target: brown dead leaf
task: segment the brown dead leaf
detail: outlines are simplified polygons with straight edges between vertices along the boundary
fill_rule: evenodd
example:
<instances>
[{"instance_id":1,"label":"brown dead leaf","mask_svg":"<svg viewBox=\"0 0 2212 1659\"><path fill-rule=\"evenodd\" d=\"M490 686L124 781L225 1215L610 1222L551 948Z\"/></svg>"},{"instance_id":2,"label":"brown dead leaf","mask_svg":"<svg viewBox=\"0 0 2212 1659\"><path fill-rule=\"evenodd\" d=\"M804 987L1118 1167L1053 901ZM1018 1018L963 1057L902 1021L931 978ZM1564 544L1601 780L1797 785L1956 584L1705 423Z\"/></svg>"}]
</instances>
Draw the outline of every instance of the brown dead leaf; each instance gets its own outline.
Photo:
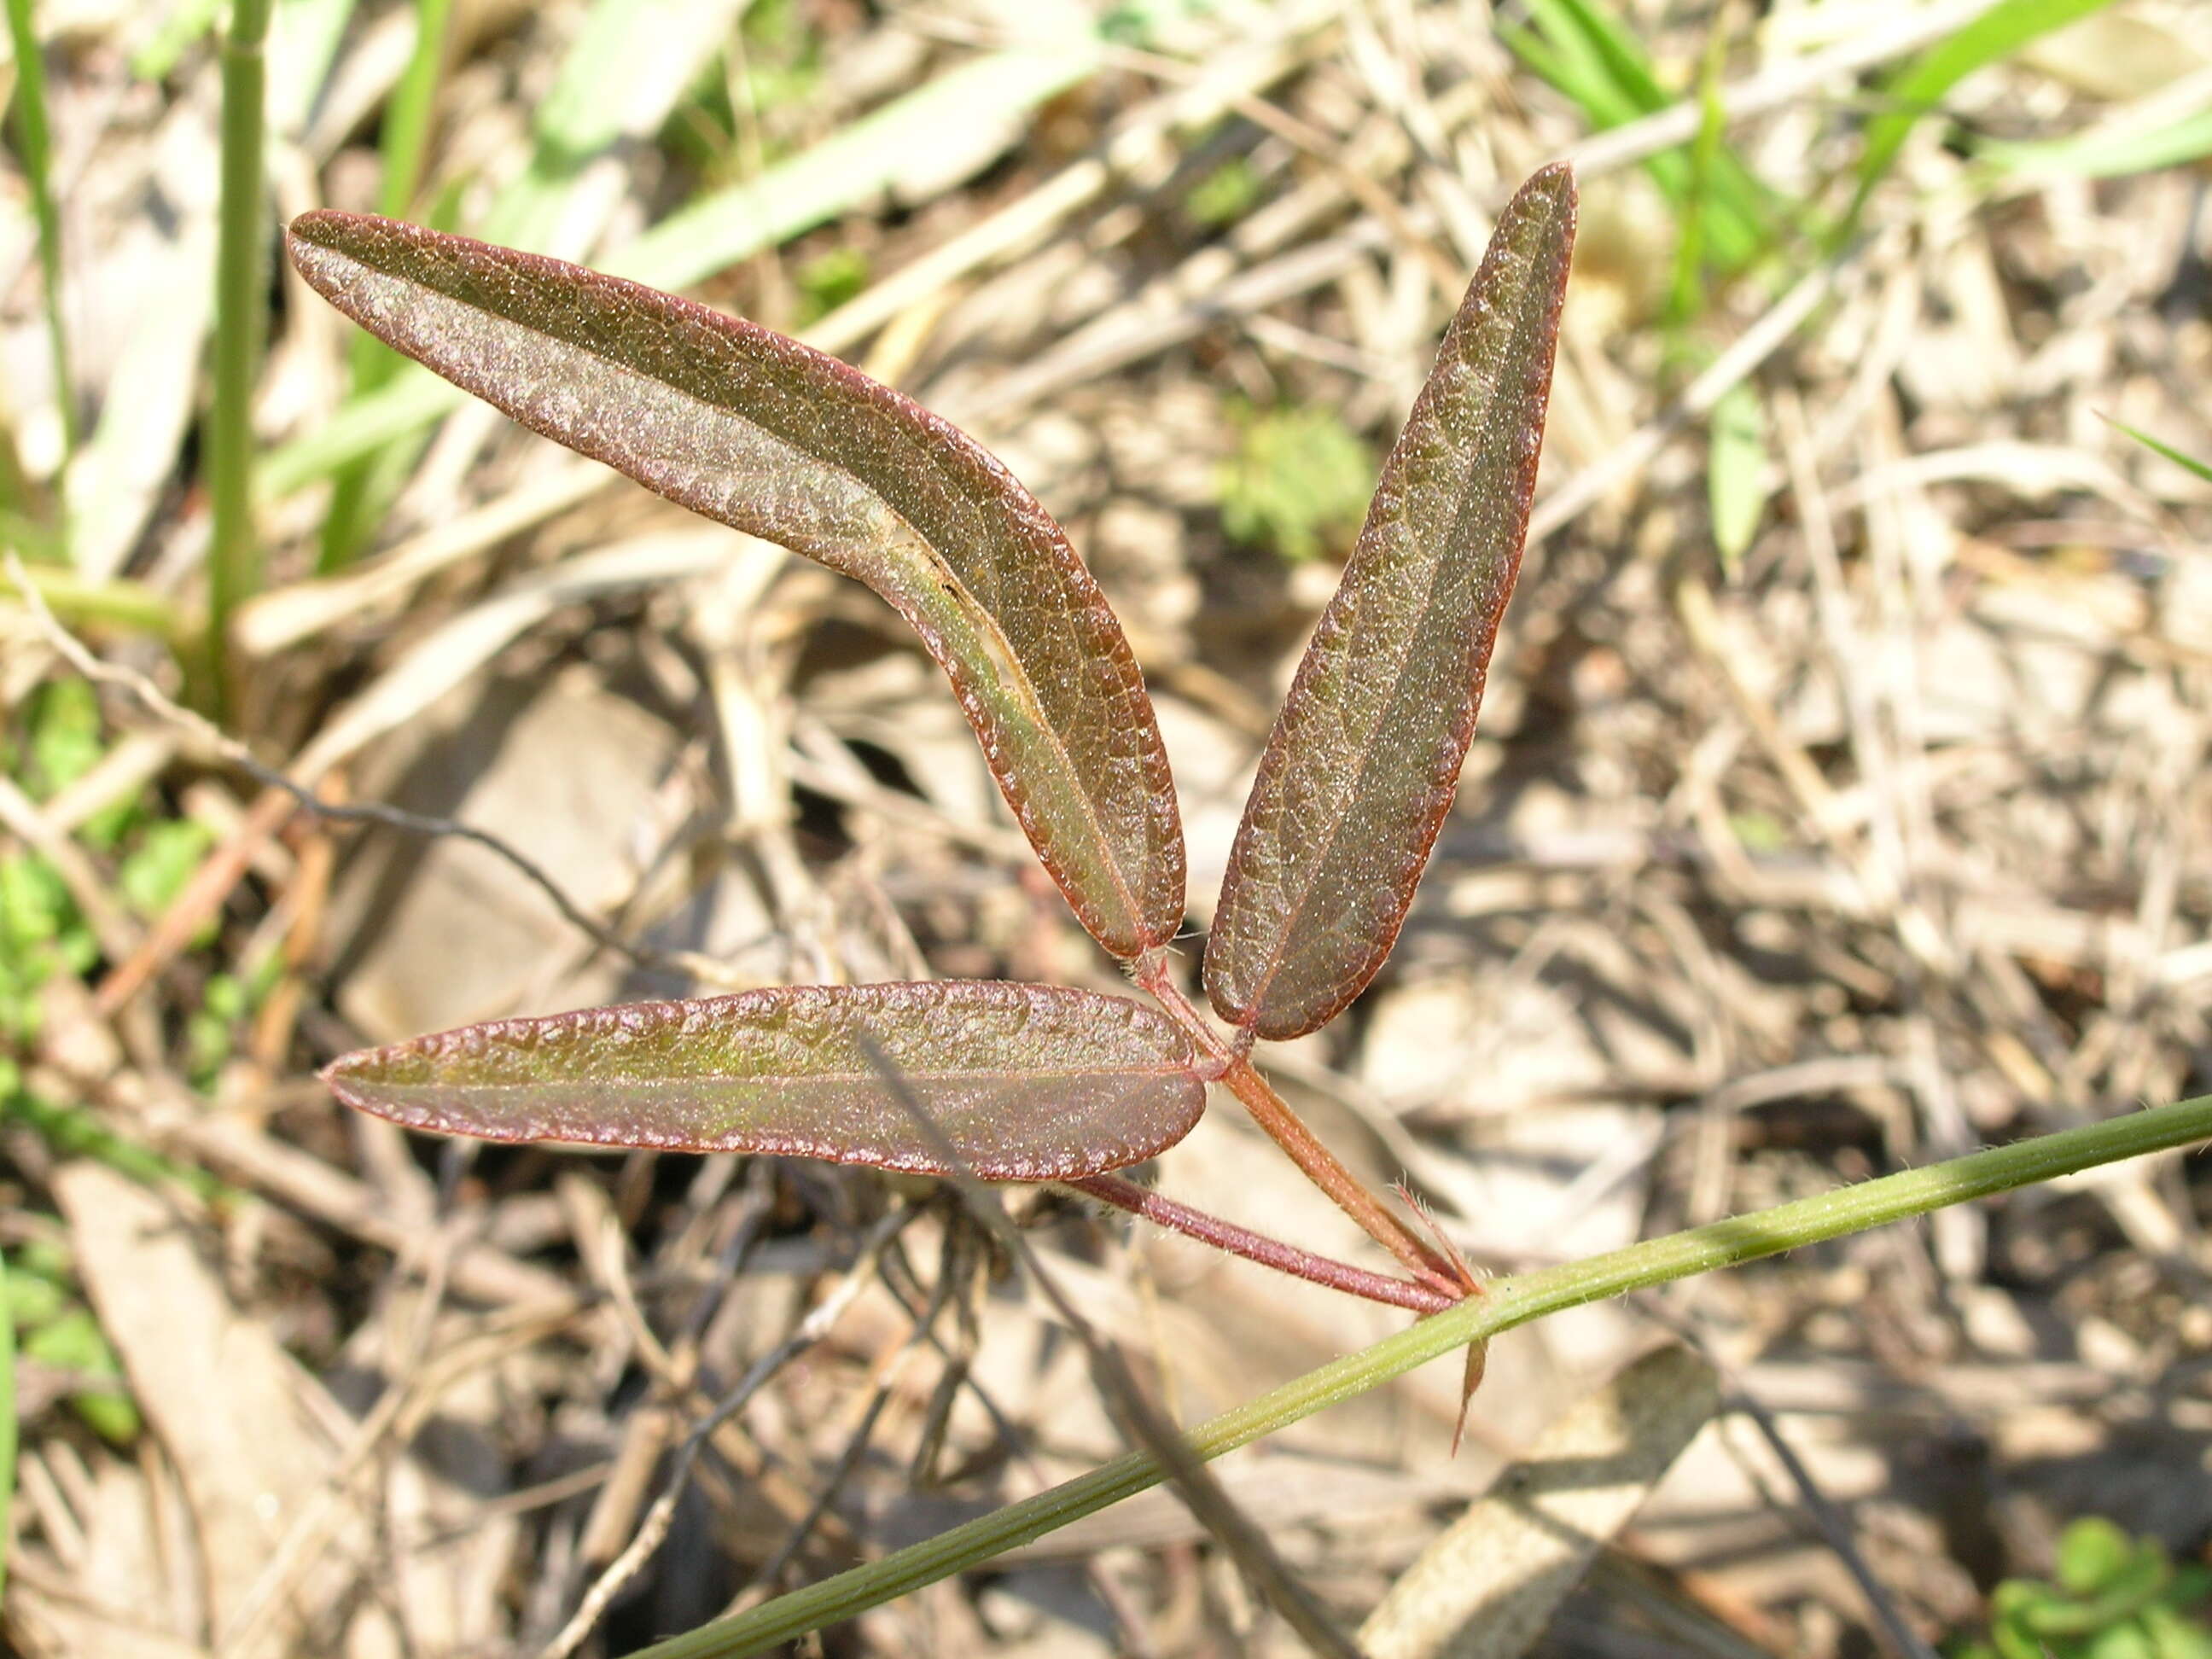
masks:
<instances>
[{"instance_id":1,"label":"brown dead leaf","mask_svg":"<svg viewBox=\"0 0 2212 1659\"><path fill-rule=\"evenodd\" d=\"M333 1462L333 1450L313 1422L339 1414L318 1385L278 1346L267 1325L246 1316L228 1297L185 1214L155 1192L94 1162L78 1162L57 1170L53 1184L88 1294L121 1359L141 1409L175 1464L191 1514L205 1579L209 1620L218 1637L246 1612L264 1564ZM341 1548L296 1579L294 1596L262 1626L262 1638L236 1650L237 1659L291 1652L295 1638L318 1625L350 1581L352 1548Z\"/></svg>"},{"instance_id":2,"label":"brown dead leaf","mask_svg":"<svg viewBox=\"0 0 2212 1659\"><path fill-rule=\"evenodd\" d=\"M1360 1631L1360 1645L1374 1659L1513 1659L1537 1640L1561 1599L1579 1583L1599 1549L1639 1508L1654 1484L1714 1413L1718 1401L1717 1379L1705 1361L1684 1348L1667 1348L1644 1358L1574 1407L1501 1476L1492 1490L1447 1528L1397 1582Z\"/></svg>"}]
</instances>

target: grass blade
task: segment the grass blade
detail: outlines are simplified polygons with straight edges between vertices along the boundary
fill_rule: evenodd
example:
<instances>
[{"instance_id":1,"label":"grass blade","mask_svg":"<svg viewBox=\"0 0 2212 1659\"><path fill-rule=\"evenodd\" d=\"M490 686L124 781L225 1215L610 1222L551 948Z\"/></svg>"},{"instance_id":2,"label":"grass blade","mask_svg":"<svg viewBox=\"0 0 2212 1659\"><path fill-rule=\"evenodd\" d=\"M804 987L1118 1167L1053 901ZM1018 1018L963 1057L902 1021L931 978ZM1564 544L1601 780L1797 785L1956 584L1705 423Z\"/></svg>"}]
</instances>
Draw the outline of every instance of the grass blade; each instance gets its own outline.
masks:
<instances>
[{"instance_id":1,"label":"grass blade","mask_svg":"<svg viewBox=\"0 0 2212 1659\"><path fill-rule=\"evenodd\" d=\"M1302 1035L1335 1016L1362 990L1389 954L1452 795L1473 731L1491 647L1518 568L1535 472L1577 209L1572 173L1559 165L1535 174L1501 216L1487 253L1382 475L1367 520L1339 590L1325 611L1267 745L1235 843L1205 964L1208 994L1222 1017L1270 1039Z\"/></svg>"},{"instance_id":2,"label":"grass blade","mask_svg":"<svg viewBox=\"0 0 2212 1659\"><path fill-rule=\"evenodd\" d=\"M1742 560L1755 536L1769 497L1763 481L1768 463L1765 411L1755 385L1746 381L1731 389L1714 406L1708 421L1708 499L1714 544L1723 571L1732 581L1739 575Z\"/></svg>"},{"instance_id":3,"label":"grass blade","mask_svg":"<svg viewBox=\"0 0 2212 1659\"><path fill-rule=\"evenodd\" d=\"M1669 331L1680 334L1705 307L1709 293L1705 254L1708 226L1721 209L1715 192L1716 171L1725 132L1725 112L1719 96L1728 43L1727 32L1717 27L1709 35L1698 84L1700 124L1689 148L1687 193L1680 204L1672 280L1663 319Z\"/></svg>"},{"instance_id":4,"label":"grass blade","mask_svg":"<svg viewBox=\"0 0 2212 1659\"><path fill-rule=\"evenodd\" d=\"M407 66L389 98L380 137L382 167L378 198L380 210L396 216L407 213L421 185L442 64L447 51L451 0L415 0L416 37Z\"/></svg>"},{"instance_id":5,"label":"grass blade","mask_svg":"<svg viewBox=\"0 0 2212 1659\"><path fill-rule=\"evenodd\" d=\"M2166 442L2125 423L2106 418L2108 422L2130 439L2182 468L2204 482L2212 483L2212 464L2189 455Z\"/></svg>"},{"instance_id":6,"label":"grass blade","mask_svg":"<svg viewBox=\"0 0 2212 1659\"><path fill-rule=\"evenodd\" d=\"M944 981L854 987L779 988L695 1001L641 1004L482 1024L340 1058L323 1075L343 1103L415 1128L507 1141L532 1140L803 1156L920 1173L1030 1181L1073 1179L1141 1162L1176 1142L1196 1124L1206 1097L1187 1033L1164 1015L1133 1001L1069 988L986 981ZM876 1062L884 1057L926 1114L918 1122Z\"/></svg>"},{"instance_id":7,"label":"grass blade","mask_svg":"<svg viewBox=\"0 0 2212 1659\"><path fill-rule=\"evenodd\" d=\"M302 275L336 306L380 337L535 430L604 462L690 509L791 548L869 585L908 619L950 678L1014 814L1085 927L1115 956L1134 960L1170 939L1182 918L1183 853L1172 784L1149 697L1116 618L1058 526L995 459L957 428L840 362L766 329L617 277L396 222L325 211L295 221L289 241Z\"/></svg>"},{"instance_id":8,"label":"grass blade","mask_svg":"<svg viewBox=\"0 0 2212 1659\"><path fill-rule=\"evenodd\" d=\"M837 217L898 178L916 150L939 141L945 128L1012 119L1094 73L1103 50L1087 40L1066 50L1010 49L958 66L744 185L700 200L665 220L605 262L614 273L661 288L681 288ZM404 375L340 410L329 422L274 452L263 468L262 485L274 497L287 495L441 416L456 401L447 387L425 376Z\"/></svg>"},{"instance_id":9,"label":"grass blade","mask_svg":"<svg viewBox=\"0 0 2212 1659\"><path fill-rule=\"evenodd\" d=\"M1973 146L1976 158L2009 177L2096 179L2120 177L2184 165L2212 155L2212 106L2182 115L2163 125L2138 130L2098 129L2056 139L2018 142L1984 141Z\"/></svg>"},{"instance_id":10,"label":"grass blade","mask_svg":"<svg viewBox=\"0 0 2212 1659\"><path fill-rule=\"evenodd\" d=\"M649 143L720 52L744 7L740 0L593 0L562 55L558 74L533 112L529 165L497 198L478 228L488 240L527 249L580 257L596 245L605 218L600 210L580 221L574 217L576 190L588 170L623 143Z\"/></svg>"},{"instance_id":11,"label":"grass blade","mask_svg":"<svg viewBox=\"0 0 2212 1659\"><path fill-rule=\"evenodd\" d=\"M1502 31L1501 37L1513 52L1582 109L1593 131L1608 131L1669 107L1676 98L1662 84L1638 38L1589 0L1530 0L1529 23ZM1678 146L1648 156L1644 167L1680 216L1700 210L1703 222L1698 238L1723 270L1732 273L1747 267L1767 245L1774 204L1767 190L1715 133L1703 168Z\"/></svg>"},{"instance_id":12,"label":"grass blade","mask_svg":"<svg viewBox=\"0 0 2212 1659\"><path fill-rule=\"evenodd\" d=\"M406 216L420 187L447 40L451 0L416 0L416 36L409 63L386 102L380 135L382 168L376 210L389 216ZM349 565L371 533L373 521L398 489L392 473L412 471L417 451L404 445L358 459L334 478L331 501L325 514L316 568L319 575L331 574ZM387 383L407 362L371 334L356 334L348 359L349 385L356 396Z\"/></svg>"},{"instance_id":13,"label":"grass blade","mask_svg":"<svg viewBox=\"0 0 2212 1659\"><path fill-rule=\"evenodd\" d=\"M180 0L167 8L160 23L132 55L129 65L131 75L144 81L159 81L167 76L191 46L214 25L222 0Z\"/></svg>"},{"instance_id":14,"label":"grass blade","mask_svg":"<svg viewBox=\"0 0 2212 1659\"><path fill-rule=\"evenodd\" d=\"M2100 10L2110 0L1999 0L1991 8L1894 73L1881 88L1884 110L1868 123L1856 196L1844 222L1846 229L1856 222L1868 195L1890 168L1915 124L1936 110L1944 96L1966 75L2005 58L2039 36Z\"/></svg>"},{"instance_id":15,"label":"grass blade","mask_svg":"<svg viewBox=\"0 0 2212 1659\"><path fill-rule=\"evenodd\" d=\"M951 134L1007 125L1097 72L1107 52L1096 35L1072 32L1042 46L1015 46L963 63L754 179L703 198L656 225L609 262L615 272L659 286L683 287L827 221L909 175L916 155L942 152Z\"/></svg>"},{"instance_id":16,"label":"grass blade","mask_svg":"<svg viewBox=\"0 0 2212 1659\"><path fill-rule=\"evenodd\" d=\"M611 201L578 215L575 205L590 169L607 166L617 143L649 142L720 51L744 8L739 0L594 0L563 52L558 74L534 112L529 164L498 195L478 227L487 240L541 252L579 256L597 244ZM419 0L416 48L406 76L394 90L383 126L385 173L376 211L392 217L407 217L417 191L423 139L443 51L450 0ZM361 457L336 477L317 564L321 574L341 570L359 556L409 477L428 439L428 419L418 420L372 456ZM410 381L434 394L448 391L365 334L356 342L349 408L360 408L386 386Z\"/></svg>"},{"instance_id":17,"label":"grass blade","mask_svg":"<svg viewBox=\"0 0 2212 1659\"><path fill-rule=\"evenodd\" d=\"M230 613L260 586L261 556L252 515L250 402L258 356L264 304L264 49L272 0L235 0L222 52L221 184L213 398L207 431L207 471L212 516L210 561L209 665L218 708L227 694L227 635Z\"/></svg>"}]
</instances>

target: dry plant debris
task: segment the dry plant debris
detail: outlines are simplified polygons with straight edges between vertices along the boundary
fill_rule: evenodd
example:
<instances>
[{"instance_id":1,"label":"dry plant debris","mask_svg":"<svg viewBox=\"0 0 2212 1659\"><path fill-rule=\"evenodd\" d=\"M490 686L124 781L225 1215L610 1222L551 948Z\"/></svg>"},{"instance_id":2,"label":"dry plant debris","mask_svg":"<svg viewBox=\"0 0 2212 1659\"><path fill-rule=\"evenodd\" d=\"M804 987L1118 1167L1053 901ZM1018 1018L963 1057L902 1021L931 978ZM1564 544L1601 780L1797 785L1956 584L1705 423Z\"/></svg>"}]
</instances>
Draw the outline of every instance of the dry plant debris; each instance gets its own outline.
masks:
<instances>
[{"instance_id":1,"label":"dry plant debris","mask_svg":"<svg viewBox=\"0 0 2212 1659\"><path fill-rule=\"evenodd\" d=\"M1 584L1 1251L19 1361L3 1640L27 1656L616 1653L917 1539L1123 1448L1079 1344L944 1190L799 1162L462 1150L342 1116L309 1075L337 1051L480 1018L783 983L994 977L1119 987L1035 867L936 672L867 596L370 363L275 263L276 223L316 206L394 211L672 286L839 353L978 434L1069 529L1146 664L1182 795L1194 896L1216 890L1267 723L1346 549L1324 518L1304 560L1234 525L1297 514L1302 495L1224 514L1223 479L1255 479L1255 411L1325 469L1339 433L1382 453L1511 185L1549 159L1577 163L1584 208L1530 548L1455 807L1390 969L1328 1032L1262 1048L1278 1085L1370 1182L1404 1176L1478 1263L1531 1265L2212 1085L2212 482L2113 425L2212 458L2212 16L2183 0L2095 5L1960 78L1935 73L1989 3L1454 3L482 5L287 0L270 35L264 357L252 406L263 586L232 617L227 732L299 786L489 831L534 863L599 939L485 846L313 815L131 684L203 708L210 519L201 467L215 287L224 21L196 8L13 6L40 50L10 60L0 528L100 678ZM1155 1492L828 1633L838 1655L1301 1652L1246 1575L1288 1574L1340 1630L1403 1602L1495 1476L1670 1330L1718 1371L1723 1406L1553 1618L1536 1650L1863 1653L1978 1631L2001 1577L2048 1575L2063 1524L2100 1513L2196 1559L2212 1537L2212 1262L2202 1161L2168 1157L1552 1321L1496 1342L1468 1451L1445 1461L1457 1371L1434 1366L1212 1468L1274 1566ZM1395 1328L1399 1318L1018 1193L1030 1248L1173 1419L1188 1422ZM1224 1113L1162 1161L1173 1194L1353 1258L1361 1236ZM38 204L58 234L50 305Z\"/></svg>"}]
</instances>

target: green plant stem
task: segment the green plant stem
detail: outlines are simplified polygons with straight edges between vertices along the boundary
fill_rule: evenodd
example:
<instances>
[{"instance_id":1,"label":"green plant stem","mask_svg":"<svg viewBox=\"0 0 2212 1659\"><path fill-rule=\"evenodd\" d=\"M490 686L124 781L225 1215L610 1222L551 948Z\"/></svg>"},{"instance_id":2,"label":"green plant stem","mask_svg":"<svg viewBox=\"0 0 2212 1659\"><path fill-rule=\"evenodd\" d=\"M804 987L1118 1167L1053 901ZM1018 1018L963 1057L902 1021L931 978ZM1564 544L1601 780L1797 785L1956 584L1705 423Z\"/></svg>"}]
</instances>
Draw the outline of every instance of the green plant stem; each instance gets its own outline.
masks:
<instances>
[{"instance_id":1,"label":"green plant stem","mask_svg":"<svg viewBox=\"0 0 2212 1659\"><path fill-rule=\"evenodd\" d=\"M41 52L33 24L33 0L7 0L8 19L17 72L15 102L20 152L30 188L37 229L45 312L65 455L74 454L77 438L76 413L66 331L61 308L60 229L50 173L51 152Z\"/></svg>"},{"instance_id":2,"label":"green plant stem","mask_svg":"<svg viewBox=\"0 0 2212 1659\"><path fill-rule=\"evenodd\" d=\"M416 0L417 36L408 66L387 101L381 136L383 173L380 185L377 211L389 217L406 217L420 186L440 76L446 49L452 0Z\"/></svg>"},{"instance_id":3,"label":"green plant stem","mask_svg":"<svg viewBox=\"0 0 2212 1659\"><path fill-rule=\"evenodd\" d=\"M0 581L0 603L12 603L19 597L10 587L16 571L59 619L73 623L88 623L153 634L178 647L190 644L191 621L171 599L142 583L125 579L94 582L52 565L22 562L6 574L9 580Z\"/></svg>"},{"instance_id":4,"label":"green plant stem","mask_svg":"<svg viewBox=\"0 0 2212 1659\"><path fill-rule=\"evenodd\" d=\"M212 513L207 652L218 707L228 695L227 631L233 611L259 587L262 560L252 519L250 405L260 344L267 226L264 207L264 44L273 0L235 0L222 54L221 185L213 400L207 435L208 478Z\"/></svg>"},{"instance_id":5,"label":"green plant stem","mask_svg":"<svg viewBox=\"0 0 2212 1659\"><path fill-rule=\"evenodd\" d=\"M2212 1139L2212 1097L2207 1096L1996 1148L1659 1238L1598 1256L1493 1283L1474 1297L1364 1351L1332 1363L1188 1431L1191 1455L1209 1461L1478 1340L1553 1313L1708 1271L1724 1268L2084 1170ZM994 1557L1163 1481L1166 1473L1149 1454L1132 1453L1074 1480L842 1574L641 1651L634 1659L735 1659L842 1620Z\"/></svg>"},{"instance_id":6,"label":"green plant stem","mask_svg":"<svg viewBox=\"0 0 2212 1659\"><path fill-rule=\"evenodd\" d=\"M375 210L386 217L410 218L422 181L450 21L451 0L416 0L416 38L408 66L387 101L381 126L383 170ZM408 471L419 453L419 443L404 442L380 453L361 456L337 474L324 526L316 574L332 574L351 563L363 544L379 505L388 503ZM391 382L406 360L365 330L354 334L349 360L351 394L357 398Z\"/></svg>"}]
</instances>

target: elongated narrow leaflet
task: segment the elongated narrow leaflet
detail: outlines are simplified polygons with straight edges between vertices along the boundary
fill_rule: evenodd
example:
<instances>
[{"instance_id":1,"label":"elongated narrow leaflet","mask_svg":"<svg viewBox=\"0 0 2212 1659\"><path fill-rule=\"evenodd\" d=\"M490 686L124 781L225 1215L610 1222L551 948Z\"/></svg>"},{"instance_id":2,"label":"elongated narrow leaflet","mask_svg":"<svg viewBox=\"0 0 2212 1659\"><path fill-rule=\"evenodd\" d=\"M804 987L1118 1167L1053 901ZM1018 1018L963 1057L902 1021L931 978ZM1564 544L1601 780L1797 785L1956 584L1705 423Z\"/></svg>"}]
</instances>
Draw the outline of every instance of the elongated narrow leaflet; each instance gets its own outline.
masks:
<instances>
[{"instance_id":1,"label":"elongated narrow leaflet","mask_svg":"<svg viewBox=\"0 0 2212 1659\"><path fill-rule=\"evenodd\" d=\"M1133 960L1170 939L1182 918L1184 856L1172 784L1152 704L1116 618L1059 526L998 461L956 428L836 359L765 329L651 289L553 260L367 216L319 210L294 221L287 241L300 271L331 303L380 337L538 432L608 465L691 510L780 544L866 583L906 617L948 676L1015 816L1085 926L1115 956Z\"/></svg>"},{"instance_id":2,"label":"elongated narrow leaflet","mask_svg":"<svg viewBox=\"0 0 2212 1659\"><path fill-rule=\"evenodd\" d=\"M701 1000L638 1004L483 1024L340 1057L323 1075L343 1103L417 1129L490 1139L802 1156L920 1173L1027 1181L1070 1180L1151 1158L1186 1135L1202 1112L1206 1087L1193 1068L1190 1037L1165 1017L1132 1000L1068 988L988 981L945 981L852 987L777 988Z\"/></svg>"},{"instance_id":3,"label":"elongated narrow leaflet","mask_svg":"<svg viewBox=\"0 0 2212 1659\"><path fill-rule=\"evenodd\" d=\"M1325 611L1266 748L1236 841L1205 962L1208 995L1222 1017L1270 1039L1315 1030L1357 997L1390 953L1452 796L1470 742L1493 640L1518 569L1536 470L1576 216L1575 181L1563 164L1534 174L1503 212L1486 256L1381 477L1366 522L1338 590Z\"/></svg>"}]
</instances>

